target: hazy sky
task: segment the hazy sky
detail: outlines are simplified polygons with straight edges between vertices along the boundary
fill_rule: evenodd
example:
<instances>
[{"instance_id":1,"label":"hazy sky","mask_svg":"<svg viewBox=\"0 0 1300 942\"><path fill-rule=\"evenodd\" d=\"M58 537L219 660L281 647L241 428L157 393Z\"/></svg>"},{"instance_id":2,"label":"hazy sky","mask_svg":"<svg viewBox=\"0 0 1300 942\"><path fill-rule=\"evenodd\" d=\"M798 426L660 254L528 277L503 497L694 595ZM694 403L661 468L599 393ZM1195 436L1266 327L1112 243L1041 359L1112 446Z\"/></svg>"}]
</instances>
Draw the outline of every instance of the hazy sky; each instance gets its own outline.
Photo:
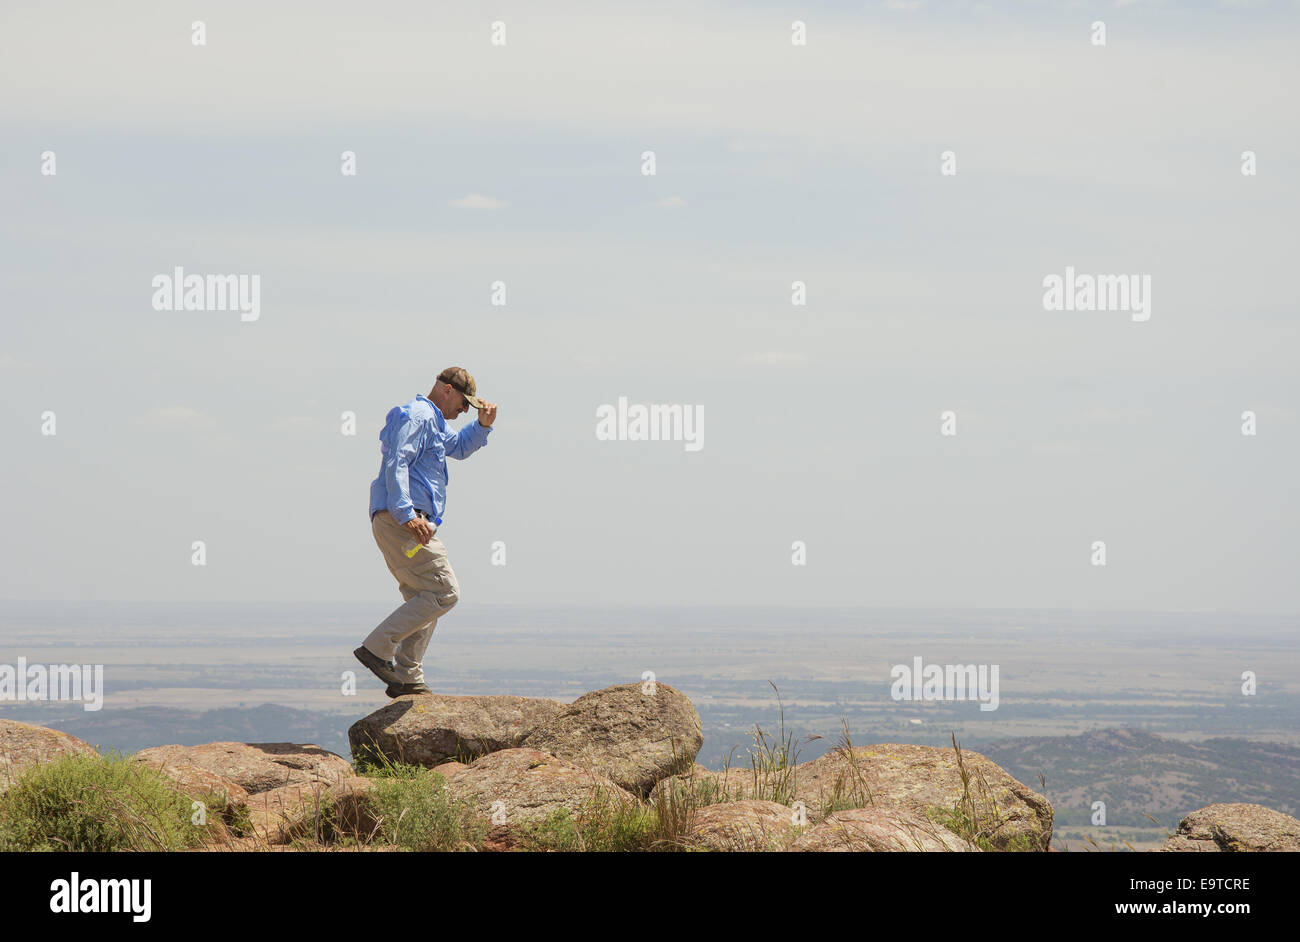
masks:
<instances>
[{"instance_id":1,"label":"hazy sky","mask_svg":"<svg viewBox=\"0 0 1300 942\"><path fill-rule=\"evenodd\" d=\"M4 288L0 357L0 598L374 600L379 614L401 600L371 536L366 510L385 411L428 389L443 366L465 365L501 412L488 447L452 465L443 538L467 604L478 601L903 605L1300 612L1297 266L1300 154L1296 4L397 3L5 3L0 10L0 266ZM188 273L259 275L260 318L243 323L237 311L155 311L151 280L180 266ZM688 452L680 441L597 441L596 409L619 400L704 407L704 448ZM1151 276L1151 319L1137 323L1124 311L1044 311L1044 277L1077 272ZM807 23L807 46L790 44L793 19ZM191 565L192 541L206 542L207 566ZM1240 434L1244 410L1257 413L1258 435ZM957 435L939 434L943 411L956 412ZM1090 564L1094 540L1106 541L1106 567ZM791 305L792 281L806 282L807 305ZM1242 175L1242 151L1255 151L1258 175ZM191 21L202 19L208 44L191 44ZM807 566L791 565L793 542L805 541ZM359 417L355 437L339 431L347 410ZM492 20L505 22L506 45L492 45ZM493 541L505 543L507 565L491 565ZM506 283L507 305L491 304L494 281ZM1106 46L1093 46L1093 20L1105 22ZM55 152L57 175L41 174L44 151ZM44 412L55 412L57 435L41 434ZM943 152L955 153L956 175L940 173ZM356 153L356 176L339 171L347 150ZM656 175L641 174L645 150L655 151Z\"/></svg>"}]
</instances>

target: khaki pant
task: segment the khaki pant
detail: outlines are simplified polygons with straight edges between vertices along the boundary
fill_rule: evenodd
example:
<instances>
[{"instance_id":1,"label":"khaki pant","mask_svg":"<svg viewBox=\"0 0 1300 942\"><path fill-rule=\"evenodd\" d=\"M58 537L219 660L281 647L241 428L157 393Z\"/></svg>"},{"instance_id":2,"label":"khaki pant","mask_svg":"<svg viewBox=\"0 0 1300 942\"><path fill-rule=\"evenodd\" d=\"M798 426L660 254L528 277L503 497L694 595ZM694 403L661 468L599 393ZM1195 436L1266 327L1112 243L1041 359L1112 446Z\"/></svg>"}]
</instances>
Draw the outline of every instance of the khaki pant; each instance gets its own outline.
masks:
<instances>
[{"instance_id":1,"label":"khaki pant","mask_svg":"<svg viewBox=\"0 0 1300 942\"><path fill-rule=\"evenodd\" d=\"M422 660L438 619L449 611L459 600L459 584L448 562L445 546L437 538L433 521L426 521L435 534L410 558L403 548L417 542L417 538L385 511L380 511L372 518L372 532L388 567L398 582L401 593L406 601L377 626L363 642L365 647L378 657L395 662L397 675L406 683L423 683Z\"/></svg>"}]
</instances>

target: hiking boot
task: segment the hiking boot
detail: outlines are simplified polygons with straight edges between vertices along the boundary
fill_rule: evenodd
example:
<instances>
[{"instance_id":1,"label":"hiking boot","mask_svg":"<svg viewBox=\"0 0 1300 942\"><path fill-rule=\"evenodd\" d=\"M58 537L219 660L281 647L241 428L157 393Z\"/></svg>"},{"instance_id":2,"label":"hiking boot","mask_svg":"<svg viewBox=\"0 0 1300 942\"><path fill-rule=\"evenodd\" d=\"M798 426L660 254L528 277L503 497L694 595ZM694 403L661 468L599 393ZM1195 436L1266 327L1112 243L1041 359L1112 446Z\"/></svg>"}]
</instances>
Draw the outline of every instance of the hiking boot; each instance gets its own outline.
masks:
<instances>
[{"instance_id":1,"label":"hiking boot","mask_svg":"<svg viewBox=\"0 0 1300 942\"><path fill-rule=\"evenodd\" d=\"M381 680L390 685L401 684L396 672L396 666L392 661L387 662L382 660L371 652L363 645L353 652L357 659Z\"/></svg>"},{"instance_id":2,"label":"hiking boot","mask_svg":"<svg viewBox=\"0 0 1300 942\"><path fill-rule=\"evenodd\" d=\"M408 695L416 695L433 694L432 690L426 684L422 683L390 684L387 688L387 695L391 698L395 698Z\"/></svg>"}]
</instances>

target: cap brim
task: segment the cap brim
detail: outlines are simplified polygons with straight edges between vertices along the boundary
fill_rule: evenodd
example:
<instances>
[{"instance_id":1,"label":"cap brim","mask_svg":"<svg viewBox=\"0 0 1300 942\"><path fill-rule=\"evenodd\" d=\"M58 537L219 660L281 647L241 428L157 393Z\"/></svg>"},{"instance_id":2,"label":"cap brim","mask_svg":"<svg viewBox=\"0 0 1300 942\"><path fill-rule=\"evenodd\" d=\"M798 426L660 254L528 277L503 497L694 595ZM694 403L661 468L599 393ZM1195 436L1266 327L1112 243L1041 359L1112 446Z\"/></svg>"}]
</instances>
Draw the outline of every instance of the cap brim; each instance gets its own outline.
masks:
<instances>
[{"instance_id":1,"label":"cap brim","mask_svg":"<svg viewBox=\"0 0 1300 942\"><path fill-rule=\"evenodd\" d=\"M483 408L483 402L476 396L465 395L464 397L473 408L479 409Z\"/></svg>"}]
</instances>

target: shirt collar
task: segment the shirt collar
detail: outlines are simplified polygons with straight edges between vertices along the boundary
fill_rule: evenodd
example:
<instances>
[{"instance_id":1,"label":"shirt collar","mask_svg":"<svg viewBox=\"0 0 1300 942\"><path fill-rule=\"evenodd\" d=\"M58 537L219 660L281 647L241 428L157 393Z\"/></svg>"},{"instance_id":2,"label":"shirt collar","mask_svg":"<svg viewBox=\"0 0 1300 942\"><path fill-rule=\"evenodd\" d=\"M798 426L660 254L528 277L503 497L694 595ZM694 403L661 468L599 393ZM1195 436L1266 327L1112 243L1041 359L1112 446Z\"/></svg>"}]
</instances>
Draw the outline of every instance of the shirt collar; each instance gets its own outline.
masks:
<instances>
[{"instance_id":1,"label":"shirt collar","mask_svg":"<svg viewBox=\"0 0 1300 942\"><path fill-rule=\"evenodd\" d=\"M445 425L445 417L441 412L437 405L423 394L417 394L417 399L427 402L432 406L439 418Z\"/></svg>"}]
</instances>

